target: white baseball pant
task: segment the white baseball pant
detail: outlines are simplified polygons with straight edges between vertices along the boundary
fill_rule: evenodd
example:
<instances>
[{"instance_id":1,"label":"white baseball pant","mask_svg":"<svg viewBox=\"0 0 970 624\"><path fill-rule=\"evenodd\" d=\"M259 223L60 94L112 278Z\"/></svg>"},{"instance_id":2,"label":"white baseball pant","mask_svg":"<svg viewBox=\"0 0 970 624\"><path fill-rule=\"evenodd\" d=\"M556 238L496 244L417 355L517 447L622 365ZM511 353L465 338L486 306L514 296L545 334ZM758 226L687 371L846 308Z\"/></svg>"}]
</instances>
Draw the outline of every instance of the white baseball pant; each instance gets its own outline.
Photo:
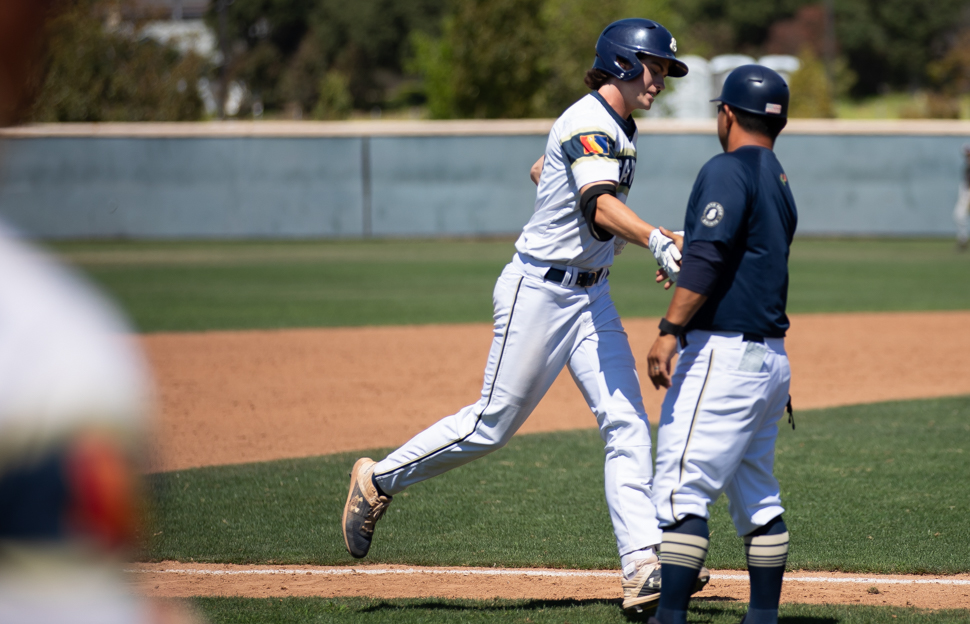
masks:
<instances>
[{"instance_id":1,"label":"white baseball pant","mask_svg":"<svg viewBox=\"0 0 970 624\"><path fill-rule=\"evenodd\" d=\"M687 346L681 350L672 381L662 406L657 445L658 449L654 498L661 526L669 526L689 515L709 518L708 506L717 500L723 491L729 498L729 511L740 536L746 535L782 513L779 485L773 474L775 444L779 420L785 411L789 396L790 369L782 338L766 338L763 343L745 341L741 333L719 333L695 330L687 333Z\"/></svg>"},{"instance_id":2,"label":"white baseball pant","mask_svg":"<svg viewBox=\"0 0 970 624\"><path fill-rule=\"evenodd\" d=\"M563 368L567 366L596 418L605 447L605 492L620 556L660 543L662 538L651 499L652 471L650 431L631 348L610 296L607 279L587 288L567 285L575 282L576 269L569 268L563 285L544 280L543 276L551 265L517 254L499 277L494 292L494 338L487 362L480 400L430 426L376 465L374 478L387 494L394 495L411 485L470 462L505 445L533 411Z\"/></svg>"},{"instance_id":3,"label":"white baseball pant","mask_svg":"<svg viewBox=\"0 0 970 624\"><path fill-rule=\"evenodd\" d=\"M962 245L966 245L970 237L970 189L965 182L960 185L957 202L955 206L953 216L957 231L957 242Z\"/></svg>"}]
</instances>

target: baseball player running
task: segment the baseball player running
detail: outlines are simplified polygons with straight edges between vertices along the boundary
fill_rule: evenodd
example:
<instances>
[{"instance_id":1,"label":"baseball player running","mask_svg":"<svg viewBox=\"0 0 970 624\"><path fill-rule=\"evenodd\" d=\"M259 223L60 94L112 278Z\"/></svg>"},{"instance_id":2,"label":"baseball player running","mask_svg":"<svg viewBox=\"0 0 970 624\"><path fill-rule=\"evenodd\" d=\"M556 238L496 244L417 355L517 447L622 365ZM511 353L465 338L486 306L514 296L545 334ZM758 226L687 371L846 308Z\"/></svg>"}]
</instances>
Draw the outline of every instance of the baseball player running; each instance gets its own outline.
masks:
<instances>
[{"instance_id":1,"label":"baseball player running","mask_svg":"<svg viewBox=\"0 0 970 624\"><path fill-rule=\"evenodd\" d=\"M779 74L759 65L745 65L730 73L718 99L718 134L725 153L713 157L699 172L687 207L681 271L673 297L648 358L649 376L655 387L668 387L661 413L654 499L663 533L661 552L662 592L653 624L685 624L690 593L708 550L708 508L724 491L730 499L729 509L739 536L743 535L751 585L750 603L744 624L777 624L779 599L788 550L788 535L773 467L777 424L789 401L790 369L783 342L789 323L786 313L789 250L798 216L786 176L773 151L774 141L787 122L789 88ZM670 361L679 344L680 357L671 378Z\"/></svg>"},{"instance_id":2,"label":"baseball player running","mask_svg":"<svg viewBox=\"0 0 970 624\"><path fill-rule=\"evenodd\" d=\"M479 400L429 427L378 463L363 457L354 464L342 521L346 547L353 557L367 555L376 525L394 496L409 486L458 467L504 446L529 416L565 365L569 370L597 420L605 447L605 492L624 573L624 609L657 602L659 587L656 548L662 537L651 498L652 472L650 431L631 348L610 295L607 277L618 238L653 250L661 265L676 271L677 248L654 227L638 218L624 203L633 180L636 157L637 127L631 115L635 109L648 109L665 86L664 78L686 76L687 66L675 58L676 42L664 26L646 19L624 19L607 26L597 42L595 63L584 80L593 92L577 101L555 122L548 139L533 215L516 243L517 252L498 279L494 292L494 335Z\"/></svg>"}]
</instances>

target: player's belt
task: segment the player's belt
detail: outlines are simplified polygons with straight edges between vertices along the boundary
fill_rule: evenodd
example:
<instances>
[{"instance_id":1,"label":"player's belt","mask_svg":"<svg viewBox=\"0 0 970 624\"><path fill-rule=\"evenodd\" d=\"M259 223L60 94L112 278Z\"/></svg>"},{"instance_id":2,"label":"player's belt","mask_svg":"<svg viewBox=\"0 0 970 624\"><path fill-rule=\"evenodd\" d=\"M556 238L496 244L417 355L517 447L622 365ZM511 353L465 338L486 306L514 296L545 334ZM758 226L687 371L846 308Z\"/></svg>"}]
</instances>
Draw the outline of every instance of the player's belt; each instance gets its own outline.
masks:
<instances>
[{"instance_id":1,"label":"player's belt","mask_svg":"<svg viewBox=\"0 0 970 624\"><path fill-rule=\"evenodd\" d=\"M586 287L594 285L608 274L608 268L603 268L598 271L584 272L576 272L575 285L579 287ZM565 270L554 268L550 268L544 276L544 280L562 284L567 274Z\"/></svg>"}]
</instances>

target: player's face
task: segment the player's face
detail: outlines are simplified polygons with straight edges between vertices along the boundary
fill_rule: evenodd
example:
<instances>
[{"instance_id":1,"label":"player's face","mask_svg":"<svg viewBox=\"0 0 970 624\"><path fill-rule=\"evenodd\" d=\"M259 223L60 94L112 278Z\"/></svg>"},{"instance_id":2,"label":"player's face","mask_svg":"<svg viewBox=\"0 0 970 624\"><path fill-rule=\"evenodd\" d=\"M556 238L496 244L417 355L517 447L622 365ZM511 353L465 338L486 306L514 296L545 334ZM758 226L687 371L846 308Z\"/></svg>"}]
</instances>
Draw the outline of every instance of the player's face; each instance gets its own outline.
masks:
<instances>
[{"instance_id":1,"label":"player's face","mask_svg":"<svg viewBox=\"0 0 970 624\"><path fill-rule=\"evenodd\" d=\"M654 57L649 57L641 61L645 69L636 80L630 82L636 83L638 90L636 97L637 107L646 110L650 109L655 99L665 87L664 78L668 75L670 60Z\"/></svg>"}]
</instances>

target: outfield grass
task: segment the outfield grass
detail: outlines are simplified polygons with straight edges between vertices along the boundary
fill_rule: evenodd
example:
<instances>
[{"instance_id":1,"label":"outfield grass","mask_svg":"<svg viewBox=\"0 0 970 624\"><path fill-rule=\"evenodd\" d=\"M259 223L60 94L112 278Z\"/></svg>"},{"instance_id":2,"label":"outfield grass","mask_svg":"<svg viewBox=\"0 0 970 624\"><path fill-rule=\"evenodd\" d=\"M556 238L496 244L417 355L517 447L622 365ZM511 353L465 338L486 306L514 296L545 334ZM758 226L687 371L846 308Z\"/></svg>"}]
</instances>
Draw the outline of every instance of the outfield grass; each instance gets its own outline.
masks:
<instances>
[{"instance_id":1,"label":"outfield grass","mask_svg":"<svg viewBox=\"0 0 970 624\"><path fill-rule=\"evenodd\" d=\"M230 598L200 598L195 601L202 612L213 624L282 624L297 623L370 624L391 623L398 624L475 622L549 624L627 624L617 601L537 600L520 601L502 600L479 601L434 599L304 598L264 599ZM970 610L925 611L908 608L830 605L785 604L781 606L779 624L867 624L892 622L896 624L927 624L964 623L970 620ZM735 603L723 603L694 599L688 615L688 622L710 624L736 624L744 614L747 605Z\"/></svg>"},{"instance_id":2,"label":"outfield grass","mask_svg":"<svg viewBox=\"0 0 970 624\"><path fill-rule=\"evenodd\" d=\"M781 427L775 471L782 485L792 543L789 568L887 573L953 573L970 571L970 525L966 520L966 477L970 472L970 396L796 412L798 430ZM595 430L517 436L506 448L466 466L413 487L395 499L377 532L368 562L458 566L618 568L617 554L603 494L602 443ZM338 522L346 495L347 473L357 453L200 469L150 475L148 483L158 502L148 535L147 559L210 562L349 565L355 561L345 552ZM723 498L712 510L710 568L744 568L741 540L734 535Z\"/></svg>"},{"instance_id":3,"label":"outfield grass","mask_svg":"<svg viewBox=\"0 0 970 624\"><path fill-rule=\"evenodd\" d=\"M491 295L496 277L514 252L512 240L485 241L261 242L175 243L61 243L52 247L115 296L142 332L160 331L469 322L489 322L492 317ZM956 254L950 240L825 240L797 239L792 248L789 312L814 312L970 309L970 254ZM619 257L610 277L614 299L622 316L659 316L665 313L670 294L652 283L655 262L646 250L630 247Z\"/></svg>"}]
</instances>

